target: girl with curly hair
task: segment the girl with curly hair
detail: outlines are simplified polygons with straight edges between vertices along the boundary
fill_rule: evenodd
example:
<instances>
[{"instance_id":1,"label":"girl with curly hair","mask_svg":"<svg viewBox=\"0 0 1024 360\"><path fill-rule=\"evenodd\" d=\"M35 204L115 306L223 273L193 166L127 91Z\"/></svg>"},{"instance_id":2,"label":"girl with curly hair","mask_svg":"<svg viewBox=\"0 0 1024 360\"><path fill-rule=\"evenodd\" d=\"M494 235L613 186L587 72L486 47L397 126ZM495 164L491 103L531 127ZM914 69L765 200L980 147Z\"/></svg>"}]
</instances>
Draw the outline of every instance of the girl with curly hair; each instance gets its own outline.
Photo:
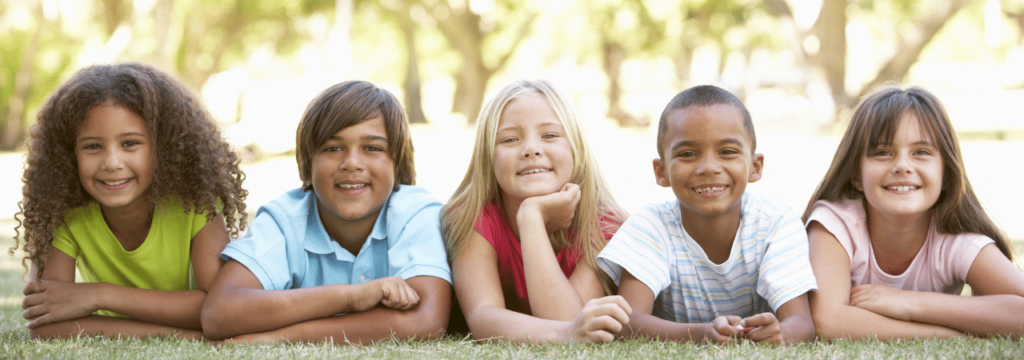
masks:
<instances>
[{"instance_id":1,"label":"girl with curly hair","mask_svg":"<svg viewBox=\"0 0 1024 360\"><path fill-rule=\"evenodd\" d=\"M30 262L29 281L24 290L23 313L33 338L59 338L79 335L150 336L173 334L187 338L201 338L200 309L216 274L224 262L218 254L245 226L245 191L241 186L244 176L238 166L239 162L199 101L183 83L145 64L96 65L82 70L55 91L43 106L27 143L28 150L15 244L28 254L22 264ZM76 265L84 282L75 283Z\"/></svg>"}]
</instances>

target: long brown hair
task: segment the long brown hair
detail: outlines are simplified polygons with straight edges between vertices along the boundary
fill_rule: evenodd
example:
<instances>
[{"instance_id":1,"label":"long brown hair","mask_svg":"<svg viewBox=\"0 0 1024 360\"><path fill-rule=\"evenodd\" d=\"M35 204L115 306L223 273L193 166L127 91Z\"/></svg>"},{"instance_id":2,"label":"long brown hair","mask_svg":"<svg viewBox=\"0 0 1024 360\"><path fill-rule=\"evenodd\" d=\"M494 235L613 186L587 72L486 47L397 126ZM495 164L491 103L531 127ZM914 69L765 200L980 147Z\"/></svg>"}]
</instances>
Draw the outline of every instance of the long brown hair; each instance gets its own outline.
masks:
<instances>
[{"instance_id":1,"label":"long brown hair","mask_svg":"<svg viewBox=\"0 0 1024 360\"><path fill-rule=\"evenodd\" d=\"M205 212L209 222L220 213L226 222L229 236L234 237L246 226L245 199L249 193L241 187L245 175L239 168L239 160L199 101L185 85L165 73L147 65L136 63L124 63L113 65L98 65L82 69L50 95L38 114L37 124L32 127L27 144L28 152L22 179L23 198L15 218L18 223L11 253L21 245L27 254L23 264L27 272L29 259L37 267L37 275L42 275L45 254L52 250L53 232L64 223L66 211L95 201L81 186L75 149L75 140L82 122L93 107L108 102L123 107L142 118L154 140L154 173L147 200L152 204L161 204L154 200L171 197L181 201L185 209Z\"/></svg>"},{"instance_id":2,"label":"long brown hair","mask_svg":"<svg viewBox=\"0 0 1024 360\"><path fill-rule=\"evenodd\" d=\"M934 95L920 87L900 88L893 85L876 90L859 104L841 141L828 171L811 198L802 217L806 221L814 204L820 200L836 202L846 199L861 199L864 195L853 186L852 180L860 174L862 156L875 149L881 144L892 142L899 122L908 111L915 114L941 154L944 166L942 192L932 208L932 219L939 232L947 234L978 233L992 238L999 249L1009 259L1013 259L1012 251L1004 235L985 212L968 179L964 167L959 144L945 109Z\"/></svg>"}]
</instances>

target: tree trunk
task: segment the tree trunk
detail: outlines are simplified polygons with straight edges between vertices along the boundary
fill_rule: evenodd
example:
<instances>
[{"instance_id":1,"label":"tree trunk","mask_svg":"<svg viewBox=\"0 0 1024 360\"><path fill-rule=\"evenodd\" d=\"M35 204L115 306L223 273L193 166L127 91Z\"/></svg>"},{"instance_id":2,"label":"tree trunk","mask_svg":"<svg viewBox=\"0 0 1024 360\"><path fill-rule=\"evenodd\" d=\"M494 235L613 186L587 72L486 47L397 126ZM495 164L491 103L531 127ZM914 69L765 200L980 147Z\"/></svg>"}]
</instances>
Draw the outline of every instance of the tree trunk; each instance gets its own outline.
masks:
<instances>
[{"instance_id":1,"label":"tree trunk","mask_svg":"<svg viewBox=\"0 0 1024 360\"><path fill-rule=\"evenodd\" d=\"M633 127L642 125L639 120L621 108L620 100L621 98L621 87L620 83L621 67L626 57L623 47L619 44L610 42L606 39L602 43L602 48L603 68L608 80L608 107L606 116L617 121L620 127Z\"/></svg>"},{"instance_id":2,"label":"tree trunk","mask_svg":"<svg viewBox=\"0 0 1024 360\"><path fill-rule=\"evenodd\" d=\"M846 56L847 43L845 30L847 22L846 10L847 0L824 0L818 19L814 26L820 44L820 52L812 58L816 64L824 70L827 82L831 88L833 98L837 108L848 107L850 99L845 90Z\"/></svg>"},{"instance_id":3,"label":"tree trunk","mask_svg":"<svg viewBox=\"0 0 1024 360\"><path fill-rule=\"evenodd\" d=\"M415 30L416 24L409 15L408 9L403 9L406 11L399 11L397 15L399 26L402 32L406 46L407 58L405 78L403 83L404 103L409 123L428 123L422 108L421 89L420 75L418 69L418 54L416 49L415 34Z\"/></svg>"},{"instance_id":4,"label":"tree trunk","mask_svg":"<svg viewBox=\"0 0 1024 360\"><path fill-rule=\"evenodd\" d=\"M900 44L897 51L893 56L879 72L874 79L864 86L860 92L859 97L866 95L876 87L888 81L900 81L908 72L910 68L917 60L924 48L952 16L969 2L974 0L952 0L935 6L927 16L916 23L920 37L911 39L901 37Z\"/></svg>"},{"instance_id":5,"label":"tree trunk","mask_svg":"<svg viewBox=\"0 0 1024 360\"><path fill-rule=\"evenodd\" d=\"M15 150L20 143L25 133L25 110L34 69L36 64L35 60L43 27L46 26L42 10L42 4L38 4L35 15L36 29L23 55L16 74L14 83L15 89L9 100L6 121L6 126L0 139L0 150Z\"/></svg>"}]
</instances>

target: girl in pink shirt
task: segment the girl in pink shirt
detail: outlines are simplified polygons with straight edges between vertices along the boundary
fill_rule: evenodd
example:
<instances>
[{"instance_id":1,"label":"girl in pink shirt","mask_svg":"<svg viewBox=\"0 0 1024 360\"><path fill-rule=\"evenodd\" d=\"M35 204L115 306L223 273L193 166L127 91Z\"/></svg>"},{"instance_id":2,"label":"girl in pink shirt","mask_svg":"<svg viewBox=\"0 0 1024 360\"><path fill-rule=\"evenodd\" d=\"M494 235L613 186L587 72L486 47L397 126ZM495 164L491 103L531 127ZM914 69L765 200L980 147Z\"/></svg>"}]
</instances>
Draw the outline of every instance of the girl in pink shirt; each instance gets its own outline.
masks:
<instances>
[{"instance_id":1,"label":"girl in pink shirt","mask_svg":"<svg viewBox=\"0 0 1024 360\"><path fill-rule=\"evenodd\" d=\"M627 215L614 200L580 129L576 111L566 97L544 81L517 81L507 86L486 105L478 120L477 137L470 165L462 183L442 211L442 230L451 262L454 290L473 339L497 339L525 342L611 341L627 322L631 310L623 298L611 295L609 282L597 268L594 259ZM457 327L459 311L453 311L452 327Z\"/></svg>"},{"instance_id":2,"label":"girl in pink shirt","mask_svg":"<svg viewBox=\"0 0 1024 360\"><path fill-rule=\"evenodd\" d=\"M966 176L959 146L946 112L935 96L917 86L906 89L888 87L871 94L858 106L829 169L811 199L804 216L809 235L811 264L819 287L809 297L815 327L825 338L919 338L998 335L1018 337L1024 332L1024 274L1012 263L1012 251L1004 236L985 213ZM966 282L975 296L959 296Z\"/></svg>"}]
</instances>

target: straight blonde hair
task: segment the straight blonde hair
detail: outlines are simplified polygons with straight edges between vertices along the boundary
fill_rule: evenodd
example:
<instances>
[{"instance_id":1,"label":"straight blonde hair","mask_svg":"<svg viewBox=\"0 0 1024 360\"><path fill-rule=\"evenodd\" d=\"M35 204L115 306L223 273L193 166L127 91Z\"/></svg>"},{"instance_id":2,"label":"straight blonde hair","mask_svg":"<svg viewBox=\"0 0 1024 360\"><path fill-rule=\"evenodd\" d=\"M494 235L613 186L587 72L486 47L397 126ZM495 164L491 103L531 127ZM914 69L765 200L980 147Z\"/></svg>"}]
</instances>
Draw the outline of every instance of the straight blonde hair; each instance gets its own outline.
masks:
<instances>
[{"instance_id":1,"label":"straight blonde hair","mask_svg":"<svg viewBox=\"0 0 1024 360\"><path fill-rule=\"evenodd\" d=\"M612 293L613 286L596 265L596 257L606 243L604 233L615 233L628 215L615 201L593 155L589 150L585 136L579 124L580 116L567 97L544 80L532 81L520 80L509 84L488 102L478 118L475 144L469 167L463 180L449 201L442 210L442 231L450 261L457 256L486 204L495 203L502 207L504 200L494 172L495 145L498 126L502 113L510 101L529 95L541 95L554 111L565 131L572 150L574 167L570 182L579 185L581 198L569 228L549 235L554 249L575 248L575 255L592 267L598 274L606 293ZM566 234L572 234L578 240L573 243Z\"/></svg>"}]
</instances>

